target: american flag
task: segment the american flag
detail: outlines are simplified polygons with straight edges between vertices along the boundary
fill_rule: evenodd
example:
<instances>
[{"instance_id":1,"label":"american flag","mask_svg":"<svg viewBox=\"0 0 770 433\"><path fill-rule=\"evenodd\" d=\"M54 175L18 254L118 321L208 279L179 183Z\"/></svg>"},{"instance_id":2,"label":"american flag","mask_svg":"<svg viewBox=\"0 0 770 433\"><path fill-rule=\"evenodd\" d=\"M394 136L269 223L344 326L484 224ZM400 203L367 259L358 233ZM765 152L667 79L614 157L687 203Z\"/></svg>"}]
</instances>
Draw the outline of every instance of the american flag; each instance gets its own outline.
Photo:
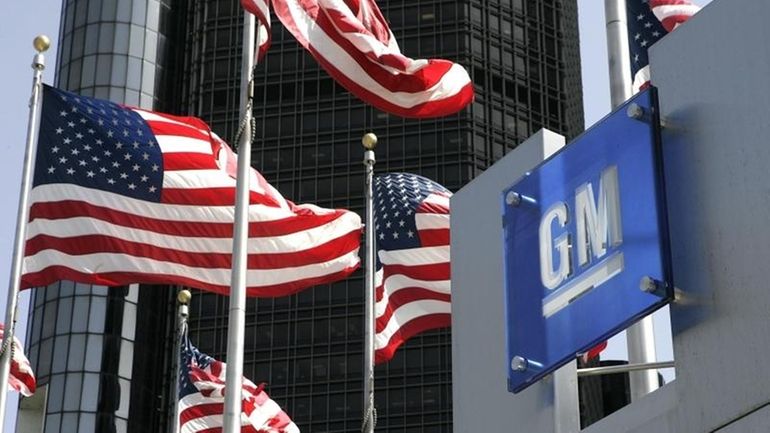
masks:
<instances>
[{"instance_id":1,"label":"american flag","mask_svg":"<svg viewBox=\"0 0 770 433\"><path fill-rule=\"evenodd\" d=\"M627 16L633 85L634 94L650 86L650 76L648 52L649 47L697 12L700 8L686 0L627 0Z\"/></svg>"},{"instance_id":2,"label":"american flag","mask_svg":"<svg viewBox=\"0 0 770 433\"><path fill-rule=\"evenodd\" d=\"M264 57L271 44L271 26L270 19L269 0L241 0L241 4L244 9L256 17L256 48L255 59L260 62Z\"/></svg>"},{"instance_id":3,"label":"american flag","mask_svg":"<svg viewBox=\"0 0 770 433\"><path fill-rule=\"evenodd\" d=\"M181 433L203 432L208 433L221 432L223 424L226 364L200 352L190 341L186 333L181 346L179 376L179 420ZM270 398L264 390L264 385L258 386L243 377L242 394L241 431L245 433L299 433L299 429L277 403Z\"/></svg>"},{"instance_id":4,"label":"american flag","mask_svg":"<svg viewBox=\"0 0 770 433\"><path fill-rule=\"evenodd\" d=\"M13 348L7 347L3 344L4 350L12 350L12 354L8 384L9 390L15 390L27 397L33 395L36 389L36 380L30 364L24 353L21 343L18 338L14 334L13 341ZM4 342L4 325L0 323L0 341Z\"/></svg>"},{"instance_id":5,"label":"american flag","mask_svg":"<svg viewBox=\"0 0 770 433\"><path fill-rule=\"evenodd\" d=\"M442 186L421 176L402 172L375 176L373 193L375 233L378 261L376 273L375 338L375 363L386 362L392 358L396 349L404 342L416 334L427 330L450 326L451 322L449 211L450 192Z\"/></svg>"},{"instance_id":6,"label":"american flag","mask_svg":"<svg viewBox=\"0 0 770 433\"><path fill-rule=\"evenodd\" d=\"M662 24L666 31L670 32L683 23L700 10L699 6L693 4L687 0L649 0L649 5L655 16Z\"/></svg>"},{"instance_id":7,"label":"american flag","mask_svg":"<svg viewBox=\"0 0 770 433\"><path fill-rule=\"evenodd\" d=\"M84 97L45 86L44 97L30 211L22 287L44 286L60 279L112 286L133 283L178 284L229 295L237 161L233 152L198 118L173 116L120 106L110 102ZM248 296L282 296L318 284L343 279L359 266L360 217L351 211L322 209L313 205L296 205L284 199L257 171L251 171L246 286Z\"/></svg>"},{"instance_id":8,"label":"american flag","mask_svg":"<svg viewBox=\"0 0 770 433\"><path fill-rule=\"evenodd\" d=\"M361 100L383 111L405 117L422 118L445 116L455 113L469 104L473 98L473 87L467 72L463 67L450 61L439 59L412 59L403 55L386 21L374 0L272 0L272 5L277 16L284 26L336 81ZM269 0L242 0L242 6L256 15L262 27L270 30Z\"/></svg>"}]
</instances>

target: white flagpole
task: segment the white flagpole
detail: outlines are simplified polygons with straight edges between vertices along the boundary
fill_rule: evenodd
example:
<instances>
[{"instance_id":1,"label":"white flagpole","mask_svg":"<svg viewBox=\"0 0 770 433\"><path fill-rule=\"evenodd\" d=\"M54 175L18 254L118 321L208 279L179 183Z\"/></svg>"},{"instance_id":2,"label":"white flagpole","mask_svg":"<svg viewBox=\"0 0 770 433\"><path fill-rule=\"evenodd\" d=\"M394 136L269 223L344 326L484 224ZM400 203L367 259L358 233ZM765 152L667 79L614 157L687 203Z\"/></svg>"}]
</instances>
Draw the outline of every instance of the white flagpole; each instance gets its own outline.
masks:
<instances>
[{"instance_id":1,"label":"white flagpole","mask_svg":"<svg viewBox=\"0 0 770 433\"><path fill-rule=\"evenodd\" d=\"M373 433L375 424L374 393L374 347L375 323L374 312L375 298L374 294L375 288L375 242L373 210L373 171L376 160L374 150L377 143L377 137L372 133L366 133L361 140L365 149L363 163L365 167L365 295L365 323L364 327L365 333L364 356L364 417L362 425L362 433Z\"/></svg>"},{"instance_id":2,"label":"white flagpole","mask_svg":"<svg viewBox=\"0 0 770 433\"><path fill-rule=\"evenodd\" d=\"M605 11L610 87L611 105L613 109L620 105L632 96L632 84L630 68L630 53L629 49L626 7L624 0L605 0Z\"/></svg>"},{"instance_id":3,"label":"white flagpole","mask_svg":"<svg viewBox=\"0 0 770 433\"><path fill-rule=\"evenodd\" d=\"M173 433L179 433L180 429L179 395L179 382L181 366L180 363L181 343L181 339L185 332L187 325L187 320L189 316L189 303L192 295L189 290L183 289L178 292L177 297L177 324L176 341L174 346L175 354L174 370L175 374L172 391L174 406L172 410L173 418L170 431Z\"/></svg>"},{"instance_id":4,"label":"white flagpole","mask_svg":"<svg viewBox=\"0 0 770 433\"><path fill-rule=\"evenodd\" d=\"M10 369L13 340L16 320L18 295L20 287L23 259L29 213L29 192L32 180L41 108L40 102L42 89L42 74L45 67L45 59L43 54L50 46L50 39L44 35L39 35L34 39L33 46L37 52L32 61L33 77L32 93L30 98L27 137L20 194L10 277L8 297L6 306L5 327L2 350L0 356L0 425L0 429L4 428Z\"/></svg>"},{"instance_id":5,"label":"white flagpole","mask_svg":"<svg viewBox=\"0 0 770 433\"><path fill-rule=\"evenodd\" d=\"M249 193L249 182L251 165L252 113L253 84L252 77L254 65L255 29L255 17L251 13L244 11L241 81L241 98L240 115L242 128L238 145L238 157L234 229L228 333L225 403L223 426L223 433L237 433L241 431L241 402L244 350L246 287Z\"/></svg>"},{"instance_id":6,"label":"white flagpole","mask_svg":"<svg viewBox=\"0 0 770 433\"><path fill-rule=\"evenodd\" d=\"M625 0L605 0L605 11L608 53L610 74L611 100L613 109L622 104L632 96L632 84L630 68L630 53L629 49L627 20ZM656 356L652 316L647 316L626 330L629 363L634 364L656 362ZM658 388L657 370L652 369L629 373L631 397L634 401Z\"/></svg>"}]
</instances>

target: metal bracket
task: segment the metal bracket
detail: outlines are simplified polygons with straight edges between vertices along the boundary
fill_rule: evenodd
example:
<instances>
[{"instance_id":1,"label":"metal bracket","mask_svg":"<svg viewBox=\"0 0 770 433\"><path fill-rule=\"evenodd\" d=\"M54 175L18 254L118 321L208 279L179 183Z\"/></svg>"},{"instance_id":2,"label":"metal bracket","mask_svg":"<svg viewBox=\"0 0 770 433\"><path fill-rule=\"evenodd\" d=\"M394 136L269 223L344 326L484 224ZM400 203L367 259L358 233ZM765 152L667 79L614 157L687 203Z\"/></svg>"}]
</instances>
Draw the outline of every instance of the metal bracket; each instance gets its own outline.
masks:
<instances>
[{"instance_id":1,"label":"metal bracket","mask_svg":"<svg viewBox=\"0 0 770 433\"><path fill-rule=\"evenodd\" d=\"M578 377L592 376L621 373L654 369L673 368L676 366L673 360L671 361L666 361L646 363L630 364L614 366L598 367L578 369L577 372Z\"/></svg>"}]
</instances>

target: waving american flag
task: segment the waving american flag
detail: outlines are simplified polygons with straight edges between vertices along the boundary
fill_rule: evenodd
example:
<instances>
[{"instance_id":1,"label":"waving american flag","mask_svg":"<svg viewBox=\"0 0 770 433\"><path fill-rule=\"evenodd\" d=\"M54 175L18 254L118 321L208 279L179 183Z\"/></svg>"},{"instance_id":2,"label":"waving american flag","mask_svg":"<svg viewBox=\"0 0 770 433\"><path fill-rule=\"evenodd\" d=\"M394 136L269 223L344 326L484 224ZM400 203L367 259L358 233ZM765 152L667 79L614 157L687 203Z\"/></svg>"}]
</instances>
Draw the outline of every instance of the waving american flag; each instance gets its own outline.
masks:
<instances>
[{"instance_id":1,"label":"waving american flag","mask_svg":"<svg viewBox=\"0 0 770 433\"><path fill-rule=\"evenodd\" d=\"M650 83L650 76L648 52L649 47L700 10L700 7L686 0L627 0L627 16L632 75L633 81L633 92L635 93L648 87Z\"/></svg>"},{"instance_id":2,"label":"waving american flag","mask_svg":"<svg viewBox=\"0 0 770 433\"><path fill-rule=\"evenodd\" d=\"M452 193L442 186L419 175L401 173L393 173L374 177L374 208L375 233L378 264L375 276L376 295L375 316L375 363L382 363L392 358L396 349L404 342L416 334L427 330L450 326L451 320L449 217L449 199Z\"/></svg>"},{"instance_id":3,"label":"waving american flag","mask_svg":"<svg viewBox=\"0 0 770 433\"><path fill-rule=\"evenodd\" d=\"M240 0L243 7L257 17L261 31L258 35L259 56L263 56L270 43L270 4L285 27L335 81L361 100L383 111L405 117L426 118L451 115L466 107L473 99L473 86L467 72L461 65L442 59L412 59L402 53L384 17L374 0Z\"/></svg>"},{"instance_id":4,"label":"waving american flag","mask_svg":"<svg viewBox=\"0 0 770 433\"><path fill-rule=\"evenodd\" d=\"M180 433L210 432L221 431L223 424L226 364L200 352L190 341L185 332L181 346L179 376L179 413ZM241 431L245 433L299 433L299 429L277 403L270 399L262 385L258 386L243 377L242 394Z\"/></svg>"},{"instance_id":5,"label":"waving american flag","mask_svg":"<svg viewBox=\"0 0 770 433\"><path fill-rule=\"evenodd\" d=\"M649 5L653 13L662 24L666 31L670 32L687 20L693 15L699 11L700 7L687 0L649 0Z\"/></svg>"},{"instance_id":6,"label":"waving american flag","mask_svg":"<svg viewBox=\"0 0 770 433\"><path fill-rule=\"evenodd\" d=\"M36 380L30 364L24 353L21 343L18 338L14 335L12 343L12 347L5 345L5 334L4 325L0 323L0 340L2 343L3 350L12 350L12 355L10 363L10 371L8 383L9 389L17 391L27 397L33 395L36 389Z\"/></svg>"},{"instance_id":7,"label":"waving american flag","mask_svg":"<svg viewBox=\"0 0 770 433\"><path fill-rule=\"evenodd\" d=\"M256 49L255 58L258 62L263 59L271 44L271 26L270 19L269 0L241 0L241 4L244 9L256 17Z\"/></svg>"},{"instance_id":8,"label":"waving american flag","mask_svg":"<svg viewBox=\"0 0 770 433\"><path fill-rule=\"evenodd\" d=\"M237 161L234 152L198 118L173 116L120 106L111 102L84 97L45 86L31 203L22 287L43 286L60 279L112 286L134 283L179 284L229 295ZM251 170L246 284L249 296L283 296L314 285L342 279L357 268L361 224L359 215L345 210L323 209L313 205L297 205L283 198L257 171Z\"/></svg>"}]
</instances>

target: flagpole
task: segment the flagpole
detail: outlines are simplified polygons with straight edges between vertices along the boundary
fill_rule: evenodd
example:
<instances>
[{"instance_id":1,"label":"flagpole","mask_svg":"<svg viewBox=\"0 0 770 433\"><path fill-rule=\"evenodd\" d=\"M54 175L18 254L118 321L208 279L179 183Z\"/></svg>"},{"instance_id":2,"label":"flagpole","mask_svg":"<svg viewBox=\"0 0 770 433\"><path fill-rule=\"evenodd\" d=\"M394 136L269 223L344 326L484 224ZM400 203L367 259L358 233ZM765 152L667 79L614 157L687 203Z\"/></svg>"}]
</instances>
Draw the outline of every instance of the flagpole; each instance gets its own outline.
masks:
<instances>
[{"instance_id":1,"label":"flagpole","mask_svg":"<svg viewBox=\"0 0 770 433\"><path fill-rule=\"evenodd\" d=\"M189 315L189 303L192 296L189 290L183 289L178 292L177 297L177 324L176 341L174 345L175 356L174 369L175 375L172 393L174 403L171 433L179 433L180 429L179 394L179 382L181 365L180 364L181 340L186 328Z\"/></svg>"},{"instance_id":2,"label":"flagpole","mask_svg":"<svg viewBox=\"0 0 770 433\"><path fill-rule=\"evenodd\" d=\"M363 397L364 417L362 425L362 433L373 433L376 421L375 417L374 400L374 350L375 320L374 315L375 295L375 260L373 204L373 173L376 160L374 150L377 143L377 136L372 133L366 133L361 140L365 149L363 161L365 168L365 295L365 322L364 327L365 333L364 356L364 393Z\"/></svg>"},{"instance_id":3,"label":"flagpole","mask_svg":"<svg viewBox=\"0 0 770 433\"><path fill-rule=\"evenodd\" d=\"M40 104L42 85L42 74L45 67L45 59L43 54L50 46L50 39L44 35L40 35L34 38L33 45L36 51L31 67L34 70L32 92L30 100L26 146L18 210L14 245L5 318L5 330L0 358L0 426L4 429L12 349L11 346L14 336L23 259L29 213L29 192L32 180L40 114Z\"/></svg>"},{"instance_id":4,"label":"flagpole","mask_svg":"<svg viewBox=\"0 0 770 433\"><path fill-rule=\"evenodd\" d=\"M632 86L630 66L630 55L628 39L628 32L625 0L605 0L605 11L610 88L611 105L613 109L620 105L632 96Z\"/></svg>"},{"instance_id":5,"label":"flagpole","mask_svg":"<svg viewBox=\"0 0 770 433\"><path fill-rule=\"evenodd\" d=\"M232 264L228 333L225 403L223 418L223 433L237 433L241 431L241 402L244 350L246 286L249 196L249 182L251 166L252 112L253 85L252 76L254 66L255 28L255 16L244 10L241 80L241 98L240 115L242 129L238 146L238 157Z\"/></svg>"},{"instance_id":6,"label":"flagpole","mask_svg":"<svg viewBox=\"0 0 770 433\"><path fill-rule=\"evenodd\" d=\"M605 0L605 6L607 41L610 76L611 103L613 109L619 106L632 96L632 85L630 67L631 63L628 39L628 32L626 8L625 0ZM629 363L634 364L650 363L655 362L656 358L653 321L651 316L647 316L628 328L626 332ZM648 370L629 373L631 397L634 401L658 388L657 369Z\"/></svg>"}]
</instances>

